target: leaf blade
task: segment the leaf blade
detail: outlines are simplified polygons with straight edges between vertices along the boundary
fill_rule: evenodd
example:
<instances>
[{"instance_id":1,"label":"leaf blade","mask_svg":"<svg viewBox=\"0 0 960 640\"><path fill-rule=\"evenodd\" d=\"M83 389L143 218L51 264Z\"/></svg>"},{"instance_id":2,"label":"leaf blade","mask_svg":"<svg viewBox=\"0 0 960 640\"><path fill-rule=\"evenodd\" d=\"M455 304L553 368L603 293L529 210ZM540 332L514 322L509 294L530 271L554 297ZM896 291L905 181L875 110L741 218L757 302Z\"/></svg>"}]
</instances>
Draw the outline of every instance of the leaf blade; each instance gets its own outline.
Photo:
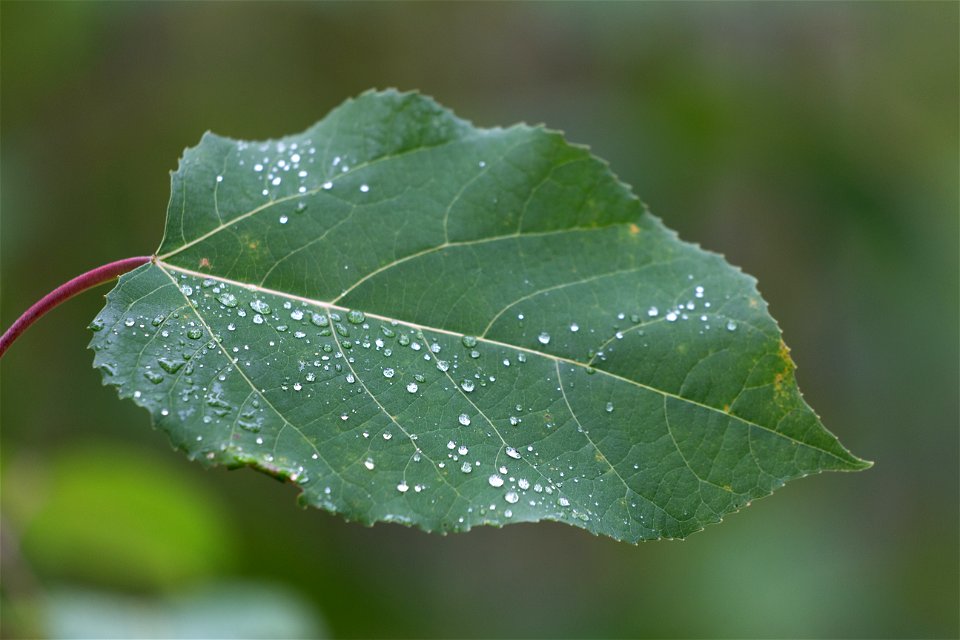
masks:
<instances>
[{"instance_id":1,"label":"leaf blade","mask_svg":"<svg viewBox=\"0 0 960 640\"><path fill-rule=\"evenodd\" d=\"M828 469L864 468L821 424L796 391L792 362L753 280L714 255L677 240L597 158L538 127L478 130L417 94L367 94L349 102L302 135L265 143L245 143L209 136L185 157L174 183L166 235L158 261L124 277L101 319L114 325L94 339L98 366L114 361L108 378L150 410L178 447L212 462L249 465L299 483L304 501L364 522L399 521L429 530L465 530L477 525L554 519L627 541L686 536L796 477ZM127 320L162 316L161 328L122 338ZM136 360L119 345L140 345ZM195 206L206 213L183 222Z\"/></svg>"}]
</instances>

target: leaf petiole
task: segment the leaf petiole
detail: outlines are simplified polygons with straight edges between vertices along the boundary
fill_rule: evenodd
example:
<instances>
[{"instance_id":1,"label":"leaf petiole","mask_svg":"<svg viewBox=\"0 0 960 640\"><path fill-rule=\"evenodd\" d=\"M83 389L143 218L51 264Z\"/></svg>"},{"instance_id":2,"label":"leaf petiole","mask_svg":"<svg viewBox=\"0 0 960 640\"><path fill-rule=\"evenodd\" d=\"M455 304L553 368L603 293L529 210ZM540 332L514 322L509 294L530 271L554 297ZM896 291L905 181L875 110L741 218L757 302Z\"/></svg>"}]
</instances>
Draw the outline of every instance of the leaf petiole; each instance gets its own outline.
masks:
<instances>
[{"instance_id":1,"label":"leaf petiole","mask_svg":"<svg viewBox=\"0 0 960 640\"><path fill-rule=\"evenodd\" d=\"M5 331L0 339L0 358L4 354L11 344L30 326L39 318L61 303L90 288L100 285L153 260L153 256L140 256L123 259L100 266L72 279L53 290L30 307Z\"/></svg>"}]
</instances>

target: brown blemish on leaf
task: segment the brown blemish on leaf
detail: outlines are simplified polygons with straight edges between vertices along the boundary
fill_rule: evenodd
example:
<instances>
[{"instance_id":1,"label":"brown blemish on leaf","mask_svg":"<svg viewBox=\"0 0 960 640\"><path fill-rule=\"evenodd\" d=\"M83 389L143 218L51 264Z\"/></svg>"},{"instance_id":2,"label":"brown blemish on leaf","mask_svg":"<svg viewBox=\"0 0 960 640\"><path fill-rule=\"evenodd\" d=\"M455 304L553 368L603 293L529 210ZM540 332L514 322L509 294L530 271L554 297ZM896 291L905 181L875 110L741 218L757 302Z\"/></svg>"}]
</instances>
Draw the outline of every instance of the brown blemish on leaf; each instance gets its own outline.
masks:
<instances>
[{"instance_id":1,"label":"brown blemish on leaf","mask_svg":"<svg viewBox=\"0 0 960 640\"><path fill-rule=\"evenodd\" d=\"M208 268L212 265L211 264L208 258L205 257L200 259L199 263L198 268Z\"/></svg>"}]
</instances>

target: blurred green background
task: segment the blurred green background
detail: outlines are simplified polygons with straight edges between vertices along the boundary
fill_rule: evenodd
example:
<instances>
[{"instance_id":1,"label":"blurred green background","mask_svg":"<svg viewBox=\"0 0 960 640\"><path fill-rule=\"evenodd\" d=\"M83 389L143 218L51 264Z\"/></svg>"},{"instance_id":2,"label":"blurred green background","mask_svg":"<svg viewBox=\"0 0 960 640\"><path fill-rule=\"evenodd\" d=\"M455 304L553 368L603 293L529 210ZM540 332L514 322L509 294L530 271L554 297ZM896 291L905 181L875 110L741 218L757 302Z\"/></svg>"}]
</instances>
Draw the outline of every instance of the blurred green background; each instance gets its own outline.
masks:
<instances>
[{"instance_id":1,"label":"blurred green background","mask_svg":"<svg viewBox=\"0 0 960 640\"><path fill-rule=\"evenodd\" d=\"M4 357L0 382L4 636L133 634L376 637L956 637L958 633L958 486L958 270L958 25L960 6L954 2L712 4L170 3L33 3L4 1L0 7L2 77L2 308L4 328L35 299L69 277L110 260L152 252L160 243L171 171L184 147L194 145L206 129L251 140L301 131L347 97L371 87L419 88L481 126L541 121L592 147L672 227L755 275L792 349L806 398L851 451L878 463L866 473L809 477L684 542L624 545L556 524L518 525L444 538L386 524L369 529L295 506L294 490L251 471L204 470L173 451L142 411L99 384L85 326L100 309L105 288L71 301L31 329Z\"/></svg>"}]
</instances>

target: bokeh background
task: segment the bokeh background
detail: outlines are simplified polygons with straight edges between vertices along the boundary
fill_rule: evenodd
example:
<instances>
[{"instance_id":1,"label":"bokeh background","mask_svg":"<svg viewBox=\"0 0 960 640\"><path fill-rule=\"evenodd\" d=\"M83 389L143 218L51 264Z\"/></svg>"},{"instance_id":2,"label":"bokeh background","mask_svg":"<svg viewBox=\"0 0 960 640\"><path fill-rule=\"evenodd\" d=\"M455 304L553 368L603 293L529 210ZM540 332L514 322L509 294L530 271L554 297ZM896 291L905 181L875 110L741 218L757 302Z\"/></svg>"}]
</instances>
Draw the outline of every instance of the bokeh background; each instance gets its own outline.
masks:
<instances>
[{"instance_id":1,"label":"bokeh background","mask_svg":"<svg viewBox=\"0 0 960 640\"><path fill-rule=\"evenodd\" d=\"M814 3L531 3L33 3L5 1L0 5L2 109L1 323L5 328L32 301L69 277L110 260L153 252L161 238L171 168L205 130L254 140L302 130L347 97L371 87L419 88L481 126L541 121L592 147L672 227L755 275L793 350L804 395L848 447L877 464L869 472L808 477L683 542L624 545L556 524L518 525L443 538L388 524L366 529L325 513L296 508L293 489L251 471L204 470L172 450L144 412L103 386L85 346L105 289L76 298L36 325L3 358L0 386L2 509L2 633L7 637L116 635L406 637L957 637L958 630L958 449L958 216L958 4L954 2Z\"/></svg>"}]
</instances>

